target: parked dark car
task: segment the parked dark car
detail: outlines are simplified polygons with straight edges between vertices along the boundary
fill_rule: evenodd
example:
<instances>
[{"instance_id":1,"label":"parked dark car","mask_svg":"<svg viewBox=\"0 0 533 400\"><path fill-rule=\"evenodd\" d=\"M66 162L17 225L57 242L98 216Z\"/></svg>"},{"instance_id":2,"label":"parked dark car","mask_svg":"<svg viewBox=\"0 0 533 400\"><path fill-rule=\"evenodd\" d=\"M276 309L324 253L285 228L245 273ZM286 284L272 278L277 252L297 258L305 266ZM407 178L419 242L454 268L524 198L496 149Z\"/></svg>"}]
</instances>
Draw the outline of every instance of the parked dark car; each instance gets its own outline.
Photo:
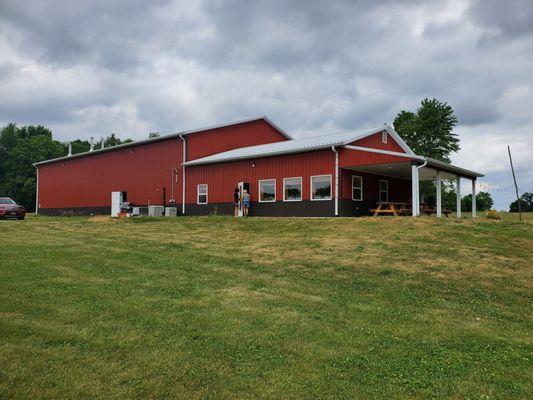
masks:
<instances>
[{"instance_id":1,"label":"parked dark car","mask_svg":"<svg viewBox=\"0 0 533 400\"><path fill-rule=\"evenodd\" d=\"M20 205L18 205L15 201L8 197L0 197L0 219L7 218L15 218L21 220L25 218L26 211L24 207Z\"/></svg>"}]
</instances>

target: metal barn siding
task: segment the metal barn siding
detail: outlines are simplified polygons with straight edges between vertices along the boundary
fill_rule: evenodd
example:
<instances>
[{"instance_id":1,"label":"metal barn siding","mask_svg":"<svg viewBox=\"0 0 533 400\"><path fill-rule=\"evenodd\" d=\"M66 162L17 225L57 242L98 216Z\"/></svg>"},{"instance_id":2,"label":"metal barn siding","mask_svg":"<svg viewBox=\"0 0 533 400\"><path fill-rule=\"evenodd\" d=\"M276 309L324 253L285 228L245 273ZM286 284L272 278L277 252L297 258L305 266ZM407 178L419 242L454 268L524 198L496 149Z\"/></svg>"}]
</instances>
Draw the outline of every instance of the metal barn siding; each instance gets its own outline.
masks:
<instances>
[{"instance_id":1,"label":"metal barn siding","mask_svg":"<svg viewBox=\"0 0 533 400\"><path fill-rule=\"evenodd\" d=\"M398 152L405 153L404 149L396 142L392 136L388 135L387 144L382 142L382 132L369 136L351 143L351 145L364 147L368 147L376 149L386 150Z\"/></svg>"},{"instance_id":2,"label":"metal barn siding","mask_svg":"<svg viewBox=\"0 0 533 400\"><path fill-rule=\"evenodd\" d=\"M181 184L171 179L171 170L176 167L179 171L182 160L182 141L178 138L172 140L156 142L83 157L65 160L39 166L39 209L64 209L108 207L111 203L111 191L127 191L127 200L140 205L150 204L162 204L164 187L166 192L165 201L170 200L173 185L174 187L174 197L179 203L181 199Z\"/></svg>"},{"instance_id":3,"label":"metal barn siding","mask_svg":"<svg viewBox=\"0 0 533 400\"><path fill-rule=\"evenodd\" d=\"M224 203L233 201L233 191L238 182L249 182L251 201L258 201L258 181L265 179L276 179L276 202L283 201L283 178L302 177L302 194L303 200L310 200L310 176L317 175L331 174L334 180L334 153L330 150L317 151L272 157L268 157L223 163L192 166L186 168L187 179L186 196L186 204L197 204L197 184L208 184L208 203Z\"/></svg>"},{"instance_id":4,"label":"metal barn siding","mask_svg":"<svg viewBox=\"0 0 533 400\"><path fill-rule=\"evenodd\" d=\"M376 153L364 151L341 148L339 151L339 167L350 167L367 165L388 163L403 162L408 161L408 158L398 156L383 154Z\"/></svg>"},{"instance_id":5,"label":"metal barn siding","mask_svg":"<svg viewBox=\"0 0 533 400\"><path fill-rule=\"evenodd\" d=\"M217 128L195 133L187 136L187 157L188 161L234 149L244 147L283 141L288 140L279 131L263 119L259 119L229 126Z\"/></svg>"}]
</instances>

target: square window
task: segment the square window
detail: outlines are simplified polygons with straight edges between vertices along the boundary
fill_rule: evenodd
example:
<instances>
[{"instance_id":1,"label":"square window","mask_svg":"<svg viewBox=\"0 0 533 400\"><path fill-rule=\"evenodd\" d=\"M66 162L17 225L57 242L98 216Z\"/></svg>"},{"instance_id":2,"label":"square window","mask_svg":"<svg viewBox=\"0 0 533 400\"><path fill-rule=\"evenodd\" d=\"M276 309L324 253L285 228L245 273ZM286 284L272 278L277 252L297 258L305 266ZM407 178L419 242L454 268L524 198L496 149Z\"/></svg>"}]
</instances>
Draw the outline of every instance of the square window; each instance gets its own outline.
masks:
<instances>
[{"instance_id":1,"label":"square window","mask_svg":"<svg viewBox=\"0 0 533 400\"><path fill-rule=\"evenodd\" d=\"M302 201L302 177L297 177L295 178L284 178L284 186L283 201Z\"/></svg>"},{"instance_id":2,"label":"square window","mask_svg":"<svg viewBox=\"0 0 533 400\"><path fill-rule=\"evenodd\" d=\"M355 176L352 176L352 200L358 201L362 201L363 199L363 181L362 177L353 175Z\"/></svg>"},{"instance_id":3,"label":"square window","mask_svg":"<svg viewBox=\"0 0 533 400\"><path fill-rule=\"evenodd\" d=\"M269 179L267 180L259 180L259 202L276 202L276 179Z\"/></svg>"},{"instance_id":4,"label":"square window","mask_svg":"<svg viewBox=\"0 0 533 400\"><path fill-rule=\"evenodd\" d=\"M323 175L321 176L311 176L311 200L331 200L331 175Z\"/></svg>"},{"instance_id":5,"label":"square window","mask_svg":"<svg viewBox=\"0 0 533 400\"><path fill-rule=\"evenodd\" d=\"M207 204L208 200L208 185L206 184L201 184L197 186L197 204Z\"/></svg>"}]
</instances>

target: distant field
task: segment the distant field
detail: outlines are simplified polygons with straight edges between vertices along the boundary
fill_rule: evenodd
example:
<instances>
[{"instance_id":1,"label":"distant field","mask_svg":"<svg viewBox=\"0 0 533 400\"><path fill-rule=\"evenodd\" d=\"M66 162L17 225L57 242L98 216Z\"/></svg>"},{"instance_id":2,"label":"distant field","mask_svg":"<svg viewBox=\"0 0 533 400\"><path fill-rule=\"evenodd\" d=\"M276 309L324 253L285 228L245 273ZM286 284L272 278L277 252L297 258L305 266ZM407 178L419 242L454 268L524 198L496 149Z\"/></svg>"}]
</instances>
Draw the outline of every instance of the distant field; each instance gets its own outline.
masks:
<instances>
[{"instance_id":1,"label":"distant field","mask_svg":"<svg viewBox=\"0 0 533 400\"><path fill-rule=\"evenodd\" d=\"M84 218L29 217L26 221L0 221L0 399L80 398L287 399L445 398L464 399L533 398L533 279L533 219L530 213L526 223L511 222L515 215L505 214L503 221L420 218L294 219L203 217L159 219L112 220L106 217Z\"/></svg>"}]
</instances>

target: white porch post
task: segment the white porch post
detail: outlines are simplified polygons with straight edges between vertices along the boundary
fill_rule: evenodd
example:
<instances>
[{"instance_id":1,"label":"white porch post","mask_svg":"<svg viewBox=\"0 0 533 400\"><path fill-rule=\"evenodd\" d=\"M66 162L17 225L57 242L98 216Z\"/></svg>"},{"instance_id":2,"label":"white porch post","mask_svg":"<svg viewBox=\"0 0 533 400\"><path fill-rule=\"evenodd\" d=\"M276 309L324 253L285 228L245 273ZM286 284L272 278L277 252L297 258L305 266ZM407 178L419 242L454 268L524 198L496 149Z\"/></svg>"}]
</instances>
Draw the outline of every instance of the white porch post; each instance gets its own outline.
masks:
<instances>
[{"instance_id":1,"label":"white porch post","mask_svg":"<svg viewBox=\"0 0 533 400\"><path fill-rule=\"evenodd\" d=\"M476 218L476 210L477 206L476 201L476 180L474 177L472 180L472 218Z\"/></svg>"},{"instance_id":2,"label":"white porch post","mask_svg":"<svg viewBox=\"0 0 533 400\"><path fill-rule=\"evenodd\" d=\"M436 215L438 218L442 217L442 213L441 184L441 171L437 169L436 176Z\"/></svg>"},{"instance_id":3,"label":"white porch post","mask_svg":"<svg viewBox=\"0 0 533 400\"><path fill-rule=\"evenodd\" d=\"M412 163L412 216L418 216L419 214L419 182L418 169L416 163Z\"/></svg>"},{"instance_id":4,"label":"white porch post","mask_svg":"<svg viewBox=\"0 0 533 400\"><path fill-rule=\"evenodd\" d=\"M456 192L457 198L457 203L456 210L457 208L456 214L457 212L457 218L461 218L461 177L459 176L458 175L456 179L457 181L457 188Z\"/></svg>"}]
</instances>

